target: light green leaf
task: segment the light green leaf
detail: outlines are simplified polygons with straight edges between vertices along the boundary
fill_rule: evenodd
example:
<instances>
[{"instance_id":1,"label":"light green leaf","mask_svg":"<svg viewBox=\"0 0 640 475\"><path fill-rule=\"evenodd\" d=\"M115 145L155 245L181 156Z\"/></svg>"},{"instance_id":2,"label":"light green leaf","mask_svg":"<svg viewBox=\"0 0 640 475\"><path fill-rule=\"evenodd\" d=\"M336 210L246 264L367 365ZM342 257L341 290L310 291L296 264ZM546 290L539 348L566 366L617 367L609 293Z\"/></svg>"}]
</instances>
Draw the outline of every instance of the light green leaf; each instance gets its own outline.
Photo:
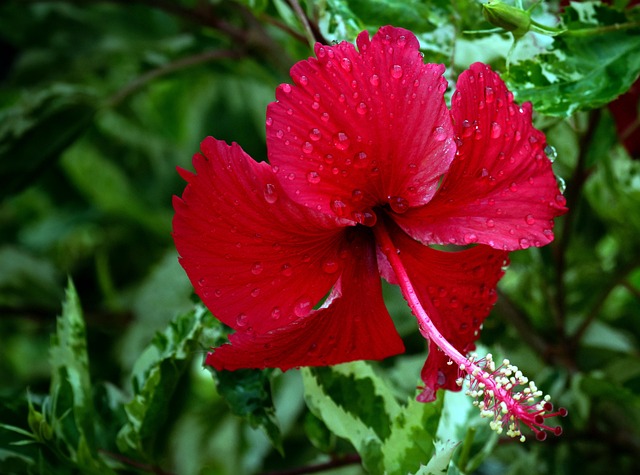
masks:
<instances>
[{"instance_id":1,"label":"light green leaf","mask_svg":"<svg viewBox=\"0 0 640 475\"><path fill-rule=\"evenodd\" d=\"M435 453L427 465L421 467L414 475L441 475L447 473L453 452L459 444L449 441L444 442L435 442Z\"/></svg>"},{"instance_id":2,"label":"light green leaf","mask_svg":"<svg viewBox=\"0 0 640 475\"><path fill-rule=\"evenodd\" d=\"M520 101L531 101L537 111L551 115L566 117L577 111L598 108L608 103L629 89L640 73L640 23L626 17L624 13L597 2L573 2L565 8L562 19L566 32L554 38L550 48L534 57L512 64L505 79Z\"/></svg>"},{"instance_id":3,"label":"light green leaf","mask_svg":"<svg viewBox=\"0 0 640 475\"><path fill-rule=\"evenodd\" d=\"M311 412L325 423L331 432L350 441L362 458L364 467L373 473L404 474L418 470L419 466L431 458L434 437L439 421L443 400L430 404L419 403L411 397L405 405L400 405L393 395L395 391L365 362L354 362L327 368L303 368L302 373L305 386L305 399Z\"/></svg>"},{"instance_id":4,"label":"light green leaf","mask_svg":"<svg viewBox=\"0 0 640 475\"><path fill-rule=\"evenodd\" d=\"M121 451L152 459L155 440L161 434L160 429L166 421L170 413L170 404L181 376L189 366L192 358L200 348L199 339L205 324L204 319L210 315L201 305L194 310L179 316L171 322L163 332L158 333L136 363L132 380L134 393L133 399L125 406L128 421L117 436L117 444Z\"/></svg>"}]
</instances>

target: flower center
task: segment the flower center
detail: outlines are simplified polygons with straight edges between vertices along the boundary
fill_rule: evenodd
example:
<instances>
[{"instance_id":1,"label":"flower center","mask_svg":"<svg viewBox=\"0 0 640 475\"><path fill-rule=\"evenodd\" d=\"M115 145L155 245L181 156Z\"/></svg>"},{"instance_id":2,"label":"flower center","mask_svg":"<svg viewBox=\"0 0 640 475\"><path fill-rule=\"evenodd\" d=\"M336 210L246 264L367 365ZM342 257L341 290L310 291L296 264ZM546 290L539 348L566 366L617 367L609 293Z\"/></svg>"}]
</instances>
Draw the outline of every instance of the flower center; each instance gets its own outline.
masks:
<instances>
[{"instance_id":1,"label":"flower center","mask_svg":"<svg viewBox=\"0 0 640 475\"><path fill-rule=\"evenodd\" d=\"M538 440L545 440L548 431L559 436L562 432L561 427L547 425L544 420L557 416L567 416L567 409L561 408L555 413L547 395L543 397L533 381L529 381L518 368L505 359L497 369L490 353L480 360L473 356L469 359L458 351L439 331L421 304L400 257L399 252L391 240L383 219L379 219L373 229L375 239L388 260L395 274L403 295L419 323L419 330L425 338L434 342L459 368L461 375L457 382L459 386L463 385L465 379L469 377L469 387L467 394L475 398L474 405L480 409L482 417L493 418L489 426L500 435L506 426L506 434L523 442L525 437L520 430L520 423L524 424L532 430Z\"/></svg>"}]
</instances>

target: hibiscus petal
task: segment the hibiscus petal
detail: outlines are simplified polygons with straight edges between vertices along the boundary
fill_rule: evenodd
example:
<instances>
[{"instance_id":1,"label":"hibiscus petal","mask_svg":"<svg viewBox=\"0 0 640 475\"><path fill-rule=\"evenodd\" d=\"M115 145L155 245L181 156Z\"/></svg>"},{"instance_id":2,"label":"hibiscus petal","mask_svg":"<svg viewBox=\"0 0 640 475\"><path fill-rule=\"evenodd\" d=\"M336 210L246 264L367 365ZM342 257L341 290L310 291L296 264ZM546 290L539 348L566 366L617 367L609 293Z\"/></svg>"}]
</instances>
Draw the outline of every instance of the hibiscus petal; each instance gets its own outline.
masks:
<instances>
[{"instance_id":1,"label":"hibiscus petal","mask_svg":"<svg viewBox=\"0 0 640 475\"><path fill-rule=\"evenodd\" d=\"M374 206L388 203L400 211L428 202L437 188L438 180L448 168L455 153L451 120L443 98L447 83L442 76L444 65L424 64L417 38L410 32L400 28L384 27L370 40L366 30L357 37L358 52L353 44L343 42L334 46L315 45L316 57L298 63L290 70L295 85L283 84L276 91L277 102L270 104L267 111L267 138L269 158L283 187L292 198L306 206L365 224L374 224L366 220L376 216L362 212Z\"/></svg>"},{"instance_id":2,"label":"hibiscus petal","mask_svg":"<svg viewBox=\"0 0 640 475\"><path fill-rule=\"evenodd\" d=\"M497 298L496 285L501 276L508 254L484 245L480 245L456 252L447 252L433 249L414 240L396 226L390 226L390 236L398 250L410 280L423 307L440 333L457 349L464 355L475 348L474 342L478 339L480 327L490 311ZM419 399L425 401L433 400L437 388L457 390L456 380L458 376L458 368L454 365L449 364L449 358L431 342L429 349L429 354L421 375L426 387Z\"/></svg>"},{"instance_id":3,"label":"hibiscus petal","mask_svg":"<svg viewBox=\"0 0 640 475\"><path fill-rule=\"evenodd\" d=\"M550 161L545 154L546 140L544 134L533 127L531 117L531 103L520 106L513 103L513 97L497 74L481 63L476 63L460 75L452 101L452 113L456 134L459 138L458 153L433 200L427 205L397 217L396 222L415 238L424 242L437 243L469 244L476 242L507 250L546 245L553 240L553 219L566 211L564 198L559 191Z\"/></svg>"},{"instance_id":4,"label":"hibiscus petal","mask_svg":"<svg viewBox=\"0 0 640 475\"><path fill-rule=\"evenodd\" d=\"M404 351L404 347L384 304L371 236L359 235L349 245L349 258L331 297L322 308L284 327L264 333L252 332L241 329L229 337L231 344L226 344L216 349L207 356L206 363L220 370L233 370L243 368L255 368L276 367L283 370L303 366L323 366L364 359L378 360Z\"/></svg>"},{"instance_id":5,"label":"hibiscus petal","mask_svg":"<svg viewBox=\"0 0 640 475\"><path fill-rule=\"evenodd\" d=\"M209 137L201 143L202 154L195 155L193 161L196 173L180 171L188 183L182 198L174 197L173 235L180 259L198 295L219 320L236 329L247 328L260 332L283 326L309 313L314 305L325 295L338 278L344 261L339 255L344 236L344 229L327 217L305 208L289 200L266 163L258 163L245 154L237 144L229 145Z\"/></svg>"}]
</instances>

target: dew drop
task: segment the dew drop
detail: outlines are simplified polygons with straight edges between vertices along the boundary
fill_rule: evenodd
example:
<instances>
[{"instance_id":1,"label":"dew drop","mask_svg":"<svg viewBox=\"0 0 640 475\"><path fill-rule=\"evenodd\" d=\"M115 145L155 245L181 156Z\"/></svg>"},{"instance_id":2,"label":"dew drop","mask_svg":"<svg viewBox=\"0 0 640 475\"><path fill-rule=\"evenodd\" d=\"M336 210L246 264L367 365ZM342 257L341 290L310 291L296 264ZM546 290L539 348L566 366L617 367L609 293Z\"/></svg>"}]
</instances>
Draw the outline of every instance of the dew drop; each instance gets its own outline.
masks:
<instances>
[{"instance_id":1,"label":"dew drop","mask_svg":"<svg viewBox=\"0 0 640 475\"><path fill-rule=\"evenodd\" d=\"M524 238L521 238L519 241L520 248L522 249L526 249L530 247L530 243L528 239Z\"/></svg>"},{"instance_id":2,"label":"dew drop","mask_svg":"<svg viewBox=\"0 0 640 475\"><path fill-rule=\"evenodd\" d=\"M306 154L310 154L313 150L313 145L309 142L308 141L304 143L302 147L302 151Z\"/></svg>"},{"instance_id":3,"label":"dew drop","mask_svg":"<svg viewBox=\"0 0 640 475\"><path fill-rule=\"evenodd\" d=\"M281 312L280 308L276 306L276 307L273 308L271 312L271 318L275 320L279 319L281 316Z\"/></svg>"},{"instance_id":4,"label":"dew drop","mask_svg":"<svg viewBox=\"0 0 640 475\"><path fill-rule=\"evenodd\" d=\"M362 191L358 189L354 189L352 192L352 200L355 202L359 202L363 200L364 196Z\"/></svg>"},{"instance_id":5,"label":"dew drop","mask_svg":"<svg viewBox=\"0 0 640 475\"><path fill-rule=\"evenodd\" d=\"M402 35L397 38L396 43L399 46L403 47L406 43L406 37L403 35Z\"/></svg>"},{"instance_id":6,"label":"dew drop","mask_svg":"<svg viewBox=\"0 0 640 475\"><path fill-rule=\"evenodd\" d=\"M308 77L304 75L302 75L299 79L299 81L302 86L306 86L308 83Z\"/></svg>"},{"instance_id":7,"label":"dew drop","mask_svg":"<svg viewBox=\"0 0 640 475\"><path fill-rule=\"evenodd\" d=\"M544 152L547 157L552 163L556 160L557 156L557 153L556 148L550 145L547 145L544 150Z\"/></svg>"},{"instance_id":8,"label":"dew drop","mask_svg":"<svg viewBox=\"0 0 640 475\"><path fill-rule=\"evenodd\" d=\"M283 92L287 93L287 94L291 92L292 89L290 85L285 83L286 84L282 84L281 88Z\"/></svg>"},{"instance_id":9,"label":"dew drop","mask_svg":"<svg viewBox=\"0 0 640 475\"><path fill-rule=\"evenodd\" d=\"M500 125L496 122L492 122L491 125L491 130L490 134L491 138L495 139L500 137L502 133L502 129Z\"/></svg>"},{"instance_id":10,"label":"dew drop","mask_svg":"<svg viewBox=\"0 0 640 475\"><path fill-rule=\"evenodd\" d=\"M259 275L263 270L263 266L261 262L256 262L252 265L251 270L252 274L257 275Z\"/></svg>"},{"instance_id":11,"label":"dew drop","mask_svg":"<svg viewBox=\"0 0 640 475\"><path fill-rule=\"evenodd\" d=\"M530 214L526 216L525 220L528 225L533 225L535 222L536 221L533 215L531 214Z\"/></svg>"},{"instance_id":12,"label":"dew drop","mask_svg":"<svg viewBox=\"0 0 640 475\"><path fill-rule=\"evenodd\" d=\"M398 79L402 77L403 73L402 67L400 65L396 64L392 66L391 71L391 76L396 79Z\"/></svg>"},{"instance_id":13,"label":"dew drop","mask_svg":"<svg viewBox=\"0 0 640 475\"><path fill-rule=\"evenodd\" d=\"M294 307L294 314L298 317L304 317L308 315L312 309L311 300L307 297L302 297L295 302Z\"/></svg>"},{"instance_id":14,"label":"dew drop","mask_svg":"<svg viewBox=\"0 0 640 475\"><path fill-rule=\"evenodd\" d=\"M281 266L281 273L286 277L290 277L293 273L293 269L291 265L287 263L286 263Z\"/></svg>"},{"instance_id":15,"label":"dew drop","mask_svg":"<svg viewBox=\"0 0 640 475\"><path fill-rule=\"evenodd\" d=\"M494 101L495 95L494 91L492 87L487 86L485 89L485 99L487 104L491 103Z\"/></svg>"},{"instance_id":16,"label":"dew drop","mask_svg":"<svg viewBox=\"0 0 640 475\"><path fill-rule=\"evenodd\" d=\"M464 240L465 244L470 244L474 243L478 241L478 239L477 235L472 233L469 233L464 235Z\"/></svg>"},{"instance_id":17,"label":"dew drop","mask_svg":"<svg viewBox=\"0 0 640 475\"><path fill-rule=\"evenodd\" d=\"M336 148L343 151L347 149L348 148L350 143L349 138L346 133L342 132L338 132L334 137L334 144Z\"/></svg>"},{"instance_id":18,"label":"dew drop","mask_svg":"<svg viewBox=\"0 0 640 475\"><path fill-rule=\"evenodd\" d=\"M336 199L331 201L330 206L331 210L339 217L345 217L346 213L346 205L343 201L339 199Z\"/></svg>"},{"instance_id":19,"label":"dew drop","mask_svg":"<svg viewBox=\"0 0 640 475\"><path fill-rule=\"evenodd\" d=\"M364 102L360 102L356 109L359 114L361 115L365 115L367 111L367 106Z\"/></svg>"},{"instance_id":20,"label":"dew drop","mask_svg":"<svg viewBox=\"0 0 640 475\"><path fill-rule=\"evenodd\" d=\"M405 198L398 196L390 196L389 199L389 204L392 210L398 214L402 214L406 212L409 208L409 203Z\"/></svg>"},{"instance_id":21,"label":"dew drop","mask_svg":"<svg viewBox=\"0 0 640 475\"><path fill-rule=\"evenodd\" d=\"M317 128L312 128L309 133L309 137L312 141L316 141L320 140L321 136L321 133L319 129Z\"/></svg>"},{"instance_id":22,"label":"dew drop","mask_svg":"<svg viewBox=\"0 0 640 475\"><path fill-rule=\"evenodd\" d=\"M243 313L240 313L236 318L236 325L239 327L244 327L247 325L248 321L247 322L248 318L247 315Z\"/></svg>"},{"instance_id":23,"label":"dew drop","mask_svg":"<svg viewBox=\"0 0 640 475\"><path fill-rule=\"evenodd\" d=\"M315 171L309 171L307 174L307 181L312 184L316 184L320 182L321 178L319 174Z\"/></svg>"},{"instance_id":24,"label":"dew drop","mask_svg":"<svg viewBox=\"0 0 640 475\"><path fill-rule=\"evenodd\" d=\"M270 183L266 183L268 184L265 184L264 193L264 197L267 202L271 204L275 203L278 199L278 195L277 190L274 184Z\"/></svg>"},{"instance_id":25,"label":"dew drop","mask_svg":"<svg viewBox=\"0 0 640 475\"><path fill-rule=\"evenodd\" d=\"M283 138L284 134L284 131L281 129L279 129L276 133L277 138Z\"/></svg>"},{"instance_id":26,"label":"dew drop","mask_svg":"<svg viewBox=\"0 0 640 475\"><path fill-rule=\"evenodd\" d=\"M251 291L250 295L255 298L256 297L260 294L260 288L255 288Z\"/></svg>"},{"instance_id":27,"label":"dew drop","mask_svg":"<svg viewBox=\"0 0 640 475\"><path fill-rule=\"evenodd\" d=\"M343 57L341 60L340 64L342 68L343 69L348 72L351 71L352 67L352 64L349 58Z\"/></svg>"},{"instance_id":28,"label":"dew drop","mask_svg":"<svg viewBox=\"0 0 640 475\"><path fill-rule=\"evenodd\" d=\"M513 181L509 187L509 190L512 192L516 192L518 189L518 187L516 183L514 182Z\"/></svg>"},{"instance_id":29,"label":"dew drop","mask_svg":"<svg viewBox=\"0 0 640 475\"><path fill-rule=\"evenodd\" d=\"M445 128L442 126L438 126L434 128L432 133L435 140L440 141L440 142L446 140L447 136Z\"/></svg>"},{"instance_id":30,"label":"dew drop","mask_svg":"<svg viewBox=\"0 0 640 475\"><path fill-rule=\"evenodd\" d=\"M327 122L329 119L330 118L328 113L326 112L325 112L321 114L321 119L323 122Z\"/></svg>"},{"instance_id":31,"label":"dew drop","mask_svg":"<svg viewBox=\"0 0 640 475\"><path fill-rule=\"evenodd\" d=\"M558 194L557 196L556 194L555 200L558 205L562 207L566 206L566 199L562 194Z\"/></svg>"},{"instance_id":32,"label":"dew drop","mask_svg":"<svg viewBox=\"0 0 640 475\"><path fill-rule=\"evenodd\" d=\"M379 76L375 74L370 77L370 84L374 86L378 86L379 84Z\"/></svg>"},{"instance_id":33,"label":"dew drop","mask_svg":"<svg viewBox=\"0 0 640 475\"><path fill-rule=\"evenodd\" d=\"M271 126L273 122L273 121L272 117L267 117L266 121L266 125L269 126Z\"/></svg>"},{"instance_id":34,"label":"dew drop","mask_svg":"<svg viewBox=\"0 0 640 475\"><path fill-rule=\"evenodd\" d=\"M486 224L487 228L493 228L495 227L495 223L493 219L487 219Z\"/></svg>"},{"instance_id":35,"label":"dew drop","mask_svg":"<svg viewBox=\"0 0 640 475\"><path fill-rule=\"evenodd\" d=\"M339 267L339 264L334 260L328 260L323 263L322 268L323 271L328 274L332 274L338 271Z\"/></svg>"},{"instance_id":36,"label":"dew drop","mask_svg":"<svg viewBox=\"0 0 640 475\"><path fill-rule=\"evenodd\" d=\"M355 168L365 168L368 164L368 158L367 154L363 151L360 152L354 155L354 159L353 163Z\"/></svg>"}]
</instances>

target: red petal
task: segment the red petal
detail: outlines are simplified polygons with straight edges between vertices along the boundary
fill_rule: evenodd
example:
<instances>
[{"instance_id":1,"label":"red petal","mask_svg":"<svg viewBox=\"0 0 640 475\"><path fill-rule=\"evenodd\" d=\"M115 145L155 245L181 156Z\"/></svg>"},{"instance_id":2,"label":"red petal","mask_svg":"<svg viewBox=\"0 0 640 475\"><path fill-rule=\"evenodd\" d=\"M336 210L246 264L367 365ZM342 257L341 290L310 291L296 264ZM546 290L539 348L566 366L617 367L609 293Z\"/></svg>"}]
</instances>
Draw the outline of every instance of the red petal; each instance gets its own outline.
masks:
<instances>
[{"instance_id":1,"label":"red petal","mask_svg":"<svg viewBox=\"0 0 640 475\"><path fill-rule=\"evenodd\" d=\"M334 46L316 45L316 57L297 63L290 71L296 85L283 84L276 91L277 102L270 104L267 113L267 141L270 161L287 193L298 202L326 213L330 212L362 223L362 215L354 214L379 204L399 202L401 207L425 204L434 194L440 176L447 170L455 152L452 124L443 97L447 84L442 75L443 65L424 64L416 37L410 32L401 28L384 27L370 40L366 31L357 37L358 52L354 45L344 42Z\"/></svg>"},{"instance_id":2,"label":"red petal","mask_svg":"<svg viewBox=\"0 0 640 475\"><path fill-rule=\"evenodd\" d=\"M288 325L290 321L308 313L337 280L342 263L339 253L345 230L328 218L300 206L288 199L266 163L255 163L237 144L229 145L209 137L201 145L202 153L194 156L193 163L197 174L181 172L188 184L181 199L174 197L175 216L173 222L173 235L181 262L199 296L216 317L234 329L249 328L261 332Z\"/></svg>"},{"instance_id":3,"label":"red petal","mask_svg":"<svg viewBox=\"0 0 640 475\"><path fill-rule=\"evenodd\" d=\"M477 242L508 250L544 245L553 240L553 219L566 211L564 198L560 193L549 160L544 153L546 142L544 134L533 127L531 119L531 106L529 102L520 107L513 103L511 94L497 74L481 63L475 63L460 76L452 101L452 113L456 133L460 138L457 156L432 201L422 208L397 217L396 221L410 234L423 242L465 244Z\"/></svg>"},{"instance_id":4,"label":"red petal","mask_svg":"<svg viewBox=\"0 0 640 475\"><path fill-rule=\"evenodd\" d=\"M381 359L404 351L404 347L384 304L372 241L367 234L350 243L350 256L328 306L312 311L309 315L276 330L265 333L238 331L229 337L231 344L221 346L207 356L206 363L218 369L233 370L243 368L254 368L277 367L283 370L303 366L322 366L363 359Z\"/></svg>"},{"instance_id":5,"label":"red petal","mask_svg":"<svg viewBox=\"0 0 640 475\"><path fill-rule=\"evenodd\" d=\"M420 301L436 327L445 338L463 354L474 349L481 325L489 313L497 298L496 287L498 281L503 274L502 268L509 254L481 245L457 252L448 252L436 250L418 243L394 225L390 229L391 238L399 251L403 263ZM434 344L430 344L429 354L422 372L425 389L420 400L431 400L438 388L453 390L459 389L455 382L458 376L458 367L447 364L449 360Z\"/></svg>"}]
</instances>

